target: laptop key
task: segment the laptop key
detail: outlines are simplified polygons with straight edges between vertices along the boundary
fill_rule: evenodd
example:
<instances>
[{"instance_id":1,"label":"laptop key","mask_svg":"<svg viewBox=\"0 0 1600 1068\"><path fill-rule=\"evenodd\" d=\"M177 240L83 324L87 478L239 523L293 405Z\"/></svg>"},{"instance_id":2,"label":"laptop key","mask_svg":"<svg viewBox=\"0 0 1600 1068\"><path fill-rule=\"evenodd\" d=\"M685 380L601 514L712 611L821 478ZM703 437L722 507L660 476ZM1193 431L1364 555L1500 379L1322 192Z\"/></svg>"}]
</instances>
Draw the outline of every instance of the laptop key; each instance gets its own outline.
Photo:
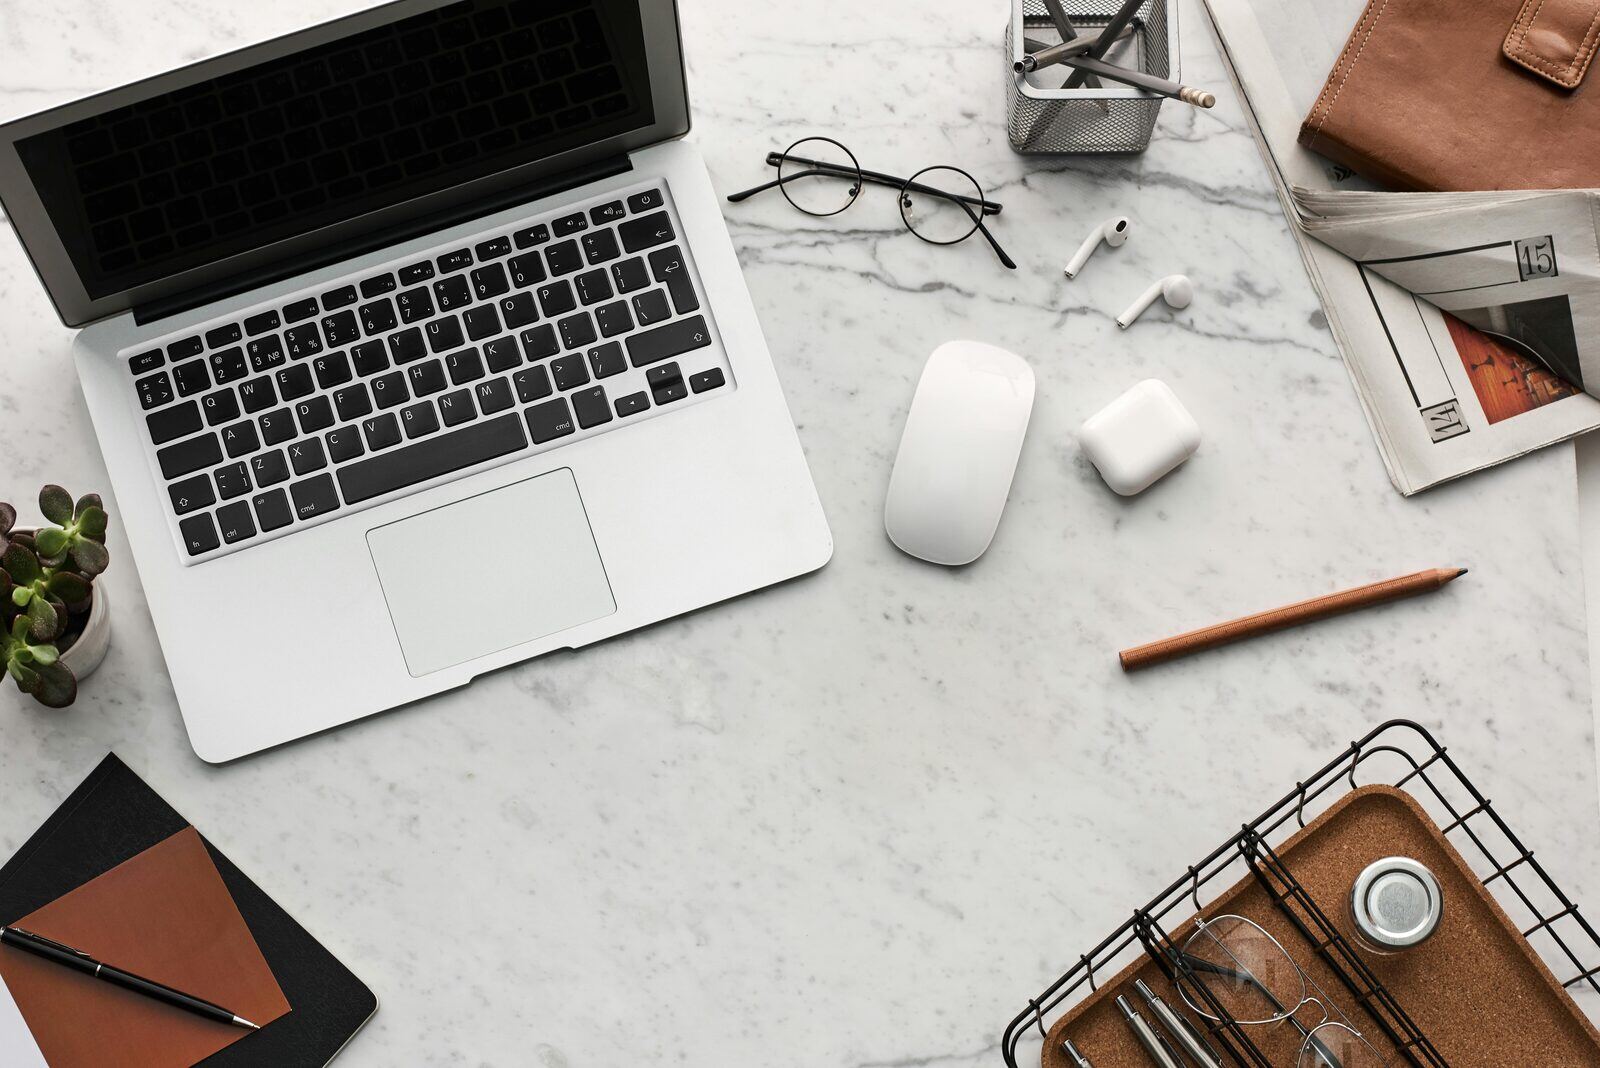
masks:
<instances>
[{"instance_id":1,"label":"laptop key","mask_svg":"<svg viewBox=\"0 0 1600 1068\"><path fill-rule=\"evenodd\" d=\"M307 365L292 365L282 368L274 374L280 396L286 402L296 400L313 392L314 386L311 372Z\"/></svg>"},{"instance_id":2,"label":"laptop key","mask_svg":"<svg viewBox=\"0 0 1600 1068\"><path fill-rule=\"evenodd\" d=\"M572 433L575 429L567 403L565 399L558 397L550 401L527 408L524 413L530 433L535 444L541 444Z\"/></svg>"},{"instance_id":3,"label":"laptop key","mask_svg":"<svg viewBox=\"0 0 1600 1068\"><path fill-rule=\"evenodd\" d=\"M495 378L474 387L478 405L484 415L492 415L511 407L514 403L509 383L505 378Z\"/></svg>"},{"instance_id":4,"label":"laptop key","mask_svg":"<svg viewBox=\"0 0 1600 1068\"><path fill-rule=\"evenodd\" d=\"M542 258L537 252L514 257L508 261L511 282L519 289L527 288L545 280L546 276Z\"/></svg>"},{"instance_id":5,"label":"laptop key","mask_svg":"<svg viewBox=\"0 0 1600 1068\"><path fill-rule=\"evenodd\" d=\"M543 243L550 239L550 231L547 224L541 223L531 227L515 232L513 236L517 249L527 249Z\"/></svg>"},{"instance_id":6,"label":"laptop key","mask_svg":"<svg viewBox=\"0 0 1600 1068\"><path fill-rule=\"evenodd\" d=\"M236 323L232 323L207 331L205 335L207 346L214 349L233 344L241 340L242 336L240 325Z\"/></svg>"},{"instance_id":7,"label":"laptop key","mask_svg":"<svg viewBox=\"0 0 1600 1068\"><path fill-rule=\"evenodd\" d=\"M408 324L426 319L434 315L436 311L429 288L425 286L419 286L401 293L396 297L401 321Z\"/></svg>"},{"instance_id":8,"label":"laptop key","mask_svg":"<svg viewBox=\"0 0 1600 1068\"><path fill-rule=\"evenodd\" d=\"M201 399L201 407L208 425L214 426L237 419L241 413L235 393L231 388L225 388L208 394Z\"/></svg>"},{"instance_id":9,"label":"laptop key","mask_svg":"<svg viewBox=\"0 0 1600 1068\"><path fill-rule=\"evenodd\" d=\"M282 451L275 449L255 456L250 462L255 482L258 487L263 488L286 481L289 476L288 464Z\"/></svg>"},{"instance_id":10,"label":"laptop key","mask_svg":"<svg viewBox=\"0 0 1600 1068\"><path fill-rule=\"evenodd\" d=\"M657 324L669 318L671 313L665 292L659 289L636 295L631 299L635 315L640 326L648 326Z\"/></svg>"},{"instance_id":11,"label":"laptop key","mask_svg":"<svg viewBox=\"0 0 1600 1068\"><path fill-rule=\"evenodd\" d=\"M308 297L287 305L283 308L283 317L286 322L293 323L317 316L321 312L315 297Z\"/></svg>"},{"instance_id":12,"label":"laptop key","mask_svg":"<svg viewBox=\"0 0 1600 1068\"><path fill-rule=\"evenodd\" d=\"M324 293L321 297L322 308L326 311L331 311L349 306L356 303L359 298L355 287L349 285Z\"/></svg>"},{"instance_id":13,"label":"laptop key","mask_svg":"<svg viewBox=\"0 0 1600 1068\"><path fill-rule=\"evenodd\" d=\"M555 354L561 350L553 324L547 324L521 331L520 338L526 358L530 361L535 361Z\"/></svg>"},{"instance_id":14,"label":"laptop key","mask_svg":"<svg viewBox=\"0 0 1600 1068\"><path fill-rule=\"evenodd\" d=\"M249 380L239 386L239 394L244 411L253 414L264 410L275 404L277 400L272 378L264 376Z\"/></svg>"},{"instance_id":15,"label":"laptop key","mask_svg":"<svg viewBox=\"0 0 1600 1068\"><path fill-rule=\"evenodd\" d=\"M589 214L591 222L597 226L622 219L626 215L621 199L591 208Z\"/></svg>"},{"instance_id":16,"label":"laptop key","mask_svg":"<svg viewBox=\"0 0 1600 1068\"><path fill-rule=\"evenodd\" d=\"M254 496L251 503L262 532L269 532L288 525L292 522L292 512L286 495L283 490L270 490L272 491Z\"/></svg>"},{"instance_id":17,"label":"laptop key","mask_svg":"<svg viewBox=\"0 0 1600 1068\"><path fill-rule=\"evenodd\" d=\"M220 432L224 447L230 458L236 458L260 450L261 444L254 421L246 419L225 428Z\"/></svg>"},{"instance_id":18,"label":"laptop key","mask_svg":"<svg viewBox=\"0 0 1600 1068\"><path fill-rule=\"evenodd\" d=\"M248 493L252 488L246 464L241 461L218 468L213 475L218 492L222 500L230 500Z\"/></svg>"},{"instance_id":19,"label":"laptop key","mask_svg":"<svg viewBox=\"0 0 1600 1068\"><path fill-rule=\"evenodd\" d=\"M352 311L343 311L336 314L324 317L321 321L327 347L332 348L342 347L359 340L361 336L356 314Z\"/></svg>"},{"instance_id":20,"label":"laptop key","mask_svg":"<svg viewBox=\"0 0 1600 1068\"><path fill-rule=\"evenodd\" d=\"M291 359L298 360L315 355L323 350L324 345L315 323L308 323L286 330L283 336L286 349Z\"/></svg>"},{"instance_id":21,"label":"laptop key","mask_svg":"<svg viewBox=\"0 0 1600 1068\"><path fill-rule=\"evenodd\" d=\"M359 430L355 424L330 430L325 436L328 454L331 460L336 463L342 463L363 455L364 451Z\"/></svg>"},{"instance_id":22,"label":"laptop key","mask_svg":"<svg viewBox=\"0 0 1600 1068\"><path fill-rule=\"evenodd\" d=\"M220 543L211 515L202 513L188 518L180 522L180 533L190 556L197 556L218 548Z\"/></svg>"},{"instance_id":23,"label":"laptop key","mask_svg":"<svg viewBox=\"0 0 1600 1068\"><path fill-rule=\"evenodd\" d=\"M409 400L409 394L405 386L405 371L395 371L372 379L371 389L374 402L379 410L395 407Z\"/></svg>"},{"instance_id":24,"label":"laptop key","mask_svg":"<svg viewBox=\"0 0 1600 1068\"><path fill-rule=\"evenodd\" d=\"M203 343L201 338L197 335L170 343L167 347L167 356L174 362L200 355L203 350Z\"/></svg>"},{"instance_id":25,"label":"laptop key","mask_svg":"<svg viewBox=\"0 0 1600 1068\"><path fill-rule=\"evenodd\" d=\"M516 413L508 413L402 447L394 451L366 458L338 469L337 476L346 501L353 504L506 455L526 447L529 442Z\"/></svg>"},{"instance_id":26,"label":"laptop key","mask_svg":"<svg viewBox=\"0 0 1600 1068\"><path fill-rule=\"evenodd\" d=\"M334 394L334 404L340 422L349 422L360 418L372 412L372 403L364 385L359 383L337 390Z\"/></svg>"},{"instance_id":27,"label":"laptop key","mask_svg":"<svg viewBox=\"0 0 1600 1068\"><path fill-rule=\"evenodd\" d=\"M472 391L468 389L460 389L444 395L439 400L439 411L445 426L455 426L472 420L478 416L472 398Z\"/></svg>"},{"instance_id":28,"label":"laptop key","mask_svg":"<svg viewBox=\"0 0 1600 1068\"><path fill-rule=\"evenodd\" d=\"M164 371L136 381L135 385L143 409L147 410L170 402L174 397L171 381Z\"/></svg>"},{"instance_id":29,"label":"laptop key","mask_svg":"<svg viewBox=\"0 0 1600 1068\"><path fill-rule=\"evenodd\" d=\"M424 260L399 269L398 274L399 285L413 285L433 278L435 273L433 263Z\"/></svg>"},{"instance_id":30,"label":"laptop key","mask_svg":"<svg viewBox=\"0 0 1600 1068\"><path fill-rule=\"evenodd\" d=\"M206 433L159 449L157 455L159 467L164 478L171 480L220 463L224 457L216 433Z\"/></svg>"},{"instance_id":31,"label":"laptop key","mask_svg":"<svg viewBox=\"0 0 1600 1068\"><path fill-rule=\"evenodd\" d=\"M435 359L411 366L408 370L408 380L412 394L417 397L423 397L442 391L447 387L443 366L439 360Z\"/></svg>"},{"instance_id":32,"label":"laptop key","mask_svg":"<svg viewBox=\"0 0 1600 1068\"><path fill-rule=\"evenodd\" d=\"M508 335L503 337L487 341L482 346L483 356L490 372L498 373L510 370L518 366L522 361L522 355L514 338Z\"/></svg>"},{"instance_id":33,"label":"laptop key","mask_svg":"<svg viewBox=\"0 0 1600 1068\"><path fill-rule=\"evenodd\" d=\"M479 300L491 300L509 291L510 284L503 266L499 263L492 263L472 271L470 276L473 290Z\"/></svg>"},{"instance_id":34,"label":"laptop key","mask_svg":"<svg viewBox=\"0 0 1600 1068\"><path fill-rule=\"evenodd\" d=\"M619 300L596 309L595 316L601 335L605 337L611 337L633 329L634 323L629 313L627 302Z\"/></svg>"},{"instance_id":35,"label":"laptop key","mask_svg":"<svg viewBox=\"0 0 1600 1068\"><path fill-rule=\"evenodd\" d=\"M355 372L358 376L366 377L385 370L389 367L389 360L384 341L373 340L351 347L350 354Z\"/></svg>"},{"instance_id":36,"label":"laptop key","mask_svg":"<svg viewBox=\"0 0 1600 1068\"><path fill-rule=\"evenodd\" d=\"M617 293L628 293L644 288L650 284L649 276L643 259L636 256L611 265L610 269Z\"/></svg>"},{"instance_id":37,"label":"laptop key","mask_svg":"<svg viewBox=\"0 0 1600 1068\"><path fill-rule=\"evenodd\" d=\"M627 201L628 209L634 213L649 211L661 207L664 201L660 190L651 190L628 196Z\"/></svg>"},{"instance_id":38,"label":"laptop key","mask_svg":"<svg viewBox=\"0 0 1600 1068\"><path fill-rule=\"evenodd\" d=\"M572 403L579 425L585 429L611 421L613 417L611 409L603 387L595 386L572 394Z\"/></svg>"},{"instance_id":39,"label":"laptop key","mask_svg":"<svg viewBox=\"0 0 1600 1068\"><path fill-rule=\"evenodd\" d=\"M262 415L258 419L258 424L264 444L275 445L291 439L296 433L292 413L289 408L280 408Z\"/></svg>"},{"instance_id":40,"label":"laptop key","mask_svg":"<svg viewBox=\"0 0 1600 1068\"><path fill-rule=\"evenodd\" d=\"M392 335L387 339L391 357L396 365L402 365L424 357L427 353L421 328L414 327Z\"/></svg>"},{"instance_id":41,"label":"laptop key","mask_svg":"<svg viewBox=\"0 0 1600 1068\"><path fill-rule=\"evenodd\" d=\"M612 230L606 229L585 235L581 240L587 262L591 264L598 264L610 261L621 254L615 235Z\"/></svg>"},{"instance_id":42,"label":"laptop key","mask_svg":"<svg viewBox=\"0 0 1600 1068\"><path fill-rule=\"evenodd\" d=\"M511 251L511 241L505 237L499 237L479 243L474 248L475 255L480 262L496 259L508 255Z\"/></svg>"},{"instance_id":43,"label":"laptop key","mask_svg":"<svg viewBox=\"0 0 1600 1068\"><path fill-rule=\"evenodd\" d=\"M281 339L275 334L260 338L247 342L246 351L252 371L259 374L282 365L287 359Z\"/></svg>"},{"instance_id":44,"label":"laptop key","mask_svg":"<svg viewBox=\"0 0 1600 1068\"><path fill-rule=\"evenodd\" d=\"M540 305L546 317L554 317L572 310L577 306L570 284L563 279L539 287L537 291Z\"/></svg>"},{"instance_id":45,"label":"laptop key","mask_svg":"<svg viewBox=\"0 0 1600 1068\"><path fill-rule=\"evenodd\" d=\"M437 262L440 273L445 274L464 269L472 264L472 258L470 250L463 248L438 257Z\"/></svg>"},{"instance_id":46,"label":"laptop key","mask_svg":"<svg viewBox=\"0 0 1600 1068\"><path fill-rule=\"evenodd\" d=\"M550 246L545 253L551 276L558 277L578 270L584 265L577 243L571 239Z\"/></svg>"},{"instance_id":47,"label":"laptop key","mask_svg":"<svg viewBox=\"0 0 1600 1068\"><path fill-rule=\"evenodd\" d=\"M396 327L396 314L394 305L389 299L384 298L361 306L359 312L361 323L368 336L385 333ZM330 336L330 344L335 343Z\"/></svg>"},{"instance_id":48,"label":"laptop key","mask_svg":"<svg viewBox=\"0 0 1600 1068\"><path fill-rule=\"evenodd\" d=\"M310 434L320 432L333 424L334 418L331 404L326 396L319 395L300 402L296 407L301 433Z\"/></svg>"},{"instance_id":49,"label":"laptop key","mask_svg":"<svg viewBox=\"0 0 1600 1068\"><path fill-rule=\"evenodd\" d=\"M223 541L229 544L234 544L255 536L257 532L247 503L241 501L218 509L216 516Z\"/></svg>"},{"instance_id":50,"label":"laptop key","mask_svg":"<svg viewBox=\"0 0 1600 1068\"><path fill-rule=\"evenodd\" d=\"M555 236L565 236L585 230L588 224L583 214L579 212L557 218L552 225L552 230Z\"/></svg>"},{"instance_id":51,"label":"laptop key","mask_svg":"<svg viewBox=\"0 0 1600 1068\"><path fill-rule=\"evenodd\" d=\"M290 488L296 516L303 521L336 510L340 505L332 477L326 473L293 484Z\"/></svg>"},{"instance_id":52,"label":"laptop key","mask_svg":"<svg viewBox=\"0 0 1600 1068\"><path fill-rule=\"evenodd\" d=\"M462 314L468 340L478 341L500 332L501 328L497 308L492 304L485 304L471 307Z\"/></svg>"},{"instance_id":53,"label":"laptop key","mask_svg":"<svg viewBox=\"0 0 1600 1068\"><path fill-rule=\"evenodd\" d=\"M173 368L173 376L179 395L186 396L209 389L212 385L205 360L196 359Z\"/></svg>"},{"instance_id":54,"label":"laptop key","mask_svg":"<svg viewBox=\"0 0 1600 1068\"><path fill-rule=\"evenodd\" d=\"M397 287L395 275L388 273L363 280L360 284L360 291L363 298L370 298L393 292Z\"/></svg>"},{"instance_id":55,"label":"laptop key","mask_svg":"<svg viewBox=\"0 0 1600 1068\"><path fill-rule=\"evenodd\" d=\"M621 344L617 342L608 342L589 350L588 357L595 378L605 378L626 371L628 366L622 352Z\"/></svg>"},{"instance_id":56,"label":"laptop key","mask_svg":"<svg viewBox=\"0 0 1600 1068\"><path fill-rule=\"evenodd\" d=\"M618 417L626 417L648 409L649 405L647 394L641 391L617 399L613 404Z\"/></svg>"},{"instance_id":57,"label":"laptop key","mask_svg":"<svg viewBox=\"0 0 1600 1068\"><path fill-rule=\"evenodd\" d=\"M703 316L696 315L686 319L680 320L629 336L626 341L631 361L635 367L644 366L706 346L710 343L709 330Z\"/></svg>"},{"instance_id":58,"label":"laptop key","mask_svg":"<svg viewBox=\"0 0 1600 1068\"><path fill-rule=\"evenodd\" d=\"M317 357L311 365L319 387L324 390L332 389L351 380L352 374L347 355L342 350Z\"/></svg>"},{"instance_id":59,"label":"laptop key","mask_svg":"<svg viewBox=\"0 0 1600 1068\"><path fill-rule=\"evenodd\" d=\"M547 370L542 366L523 370L512 377L519 399L525 404L550 396L553 391Z\"/></svg>"},{"instance_id":60,"label":"laptop key","mask_svg":"<svg viewBox=\"0 0 1600 1068\"><path fill-rule=\"evenodd\" d=\"M146 416L147 425L153 444L160 446L180 437L186 436L202 429L202 421L198 405L193 401L187 401L172 408Z\"/></svg>"},{"instance_id":61,"label":"laptop key","mask_svg":"<svg viewBox=\"0 0 1600 1068\"><path fill-rule=\"evenodd\" d=\"M573 281L579 300L586 306L610 298L613 294L609 281L607 272L603 269L596 269L576 276Z\"/></svg>"},{"instance_id":62,"label":"laptop key","mask_svg":"<svg viewBox=\"0 0 1600 1068\"><path fill-rule=\"evenodd\" d=\"M236 346L210 354L209 361L212 375L216 383L222 384L244 377L248 372L244 352L242 348Z\"/></svg>"},{"instance_id":63,"label":"laptop key","mask_svg":"<svg viewBox=\"0 0 1600 1068\"><path fill-rule=\"evenodd\" d=\"M215 503L216 499L209 476L203 473L169 485L168 490L173 509L179 516L198 509Z\"/></svg>"},{"instance_id":64,"label":"laptop key","mask_svg":"<svg viewBox=\"0 0 1600 1068\"><path fill-rule=\"evenodd\" d=\"M469 304L472 299L471 290L467 276L454 275L440 280L433 283L433 291L438 308L442 311L450 311Z\"/></svg>"},{"instance_id":65,"label":"laptop key","mask_svg":"<svg viewBox=\"0 0 1600 1068\"><path fill-rule=\"evenodd\" d=\"M483 362L476 348L468 348L456 352L446 357L445 362L452 384L461 385L475 381L484 376Z\"/></svg>"},{"instance_id":66,"label":"laptop key","mask_svg":"<svg viewBox=\"0 0 1600 1068\"><path fill-rule=\"evenodd\" d=\"M693 392L697 394L722 386L725 382L724 372L719 368L713 368L690 376L689 385Z\"/></svg>"},{"instance_id":67,"label":"laptop key","mask_svg":"<svg viewBox=\"0 0 1600 1068\"><path fill-rule=\"evenodd\" d=\"M375 452L399 443L401 436L397 420L392 413L383 413L371 419L364 420L362 424L363 435L368 448Z\"/></svg>"},{"instance_id":68,"label":"laptop key","mask_svg":"<svg viewBox=\"0 0 1600 1068\"><path fill-rule=\"evenodd\" d=\"M514 330L536 321L539 317L534 297L531 292L520 292L502 299L498 304L506 329Z\"/></svg>"},{"instance_id":69,"label":"laptop key","mask_svg":"<svg viewBox=\"0 0 1600 1068\"><path fill-rule=\"evenodd\" d=\"M617 227L624 249L629 252L634 252L671 241L676 236L667 214L663 211L625 221Z\"/></svg>"},{"instance_id":70,"label":"laptop key","mask_svg":"<svg viewBox=\"0 0 1600 1068\"><path fill-rule=\"evenodd\" d=\"M558 325L565 348L576 349L592 343L597 337L593 321L587 313L581 312L558 321Z\"/></svg>"},{"instance_id":71,"label":"laptop key","mask_svg":"<svg viewBox=\"0 0 1600 1068\"><path fill-rule=\"evenodd\" d=\"M591 380L584 358L576 354L571 354L551 362L550 369L556 388L565 391L586 384Z\"/></svg>"},{"instance_id":72,"label":"laptop key","mask_svg":"<svg viewBox=\"0 0 1600 1068\"><path fill-rule=\"evenodd\" d=\"M649 260L654 279L666 285L671 296L673 305L679 315L699 310L699 301L688 273L680 248L676 245L650 253Z\"/></svg>"},{"instance_id":73,"label":"laptop key","mask_svg":"<svg viewBox=\"0 0 1600 1068\"><path fill-rule=\"evenodd\" d=\"M275 310L270 310L248 317L244 321L244 327L246 334L252 337L271 331L277 330L281 325L279 313Z\"/></svg>"},{"instance_id":74,"label":"laptop key","mask_svg":"<svg viewBox=\"0 0 1600 1068\"><path fill-rule=\"evenodd\" d=\"M161 349L156 349L147 352L135 355L129 358L130 371L137 376L156 369L165 363L166 358Z\"/></svg>"},{"instance_id":75,"label":"laptop key","mask_svg":"<svg viewBox=\"0 0 1600 1068\"><path fill-rule=\"evenodd\" d=\"M429 322L425 329L430 351L437 354L462 346L465 340L459 319L455 315Z\"/></svg>"},{"instance_id":76,"label":"laptop key","mask_svg":"<svg viewBox=\"0 0 1600 1068\"><path fill-rule=\"evenodd\" d=\"M296 475L308 474L326 467L327 461L320 439L310 438L291 445L288 450L290 462Z\"/></svg>"}]
</instances>

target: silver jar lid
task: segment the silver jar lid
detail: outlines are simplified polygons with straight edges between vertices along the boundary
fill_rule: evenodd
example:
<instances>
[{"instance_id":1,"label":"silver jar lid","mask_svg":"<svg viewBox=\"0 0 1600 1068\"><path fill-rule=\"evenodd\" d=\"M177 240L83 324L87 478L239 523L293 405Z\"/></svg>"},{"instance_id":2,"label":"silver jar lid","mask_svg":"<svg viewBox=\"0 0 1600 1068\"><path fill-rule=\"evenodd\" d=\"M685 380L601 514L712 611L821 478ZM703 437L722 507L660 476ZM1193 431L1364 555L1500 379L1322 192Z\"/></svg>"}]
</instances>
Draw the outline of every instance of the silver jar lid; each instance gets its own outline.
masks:
<instances>
[{"instance_id":1,"label":"silver jar lid","mask_svg":"<svg viewBox=\"0 0 1600 1068\"><path fill-rule=\"evenodd\" d=\"M1429 869L1413 859L1396 856L1373 862L1357 877L1352 892L1352 916L1361 934L1377 946L1400 949L1417 945L1433 934L1442 916L1442 892L1436 879Z\"/></svg>"}]
</instances>

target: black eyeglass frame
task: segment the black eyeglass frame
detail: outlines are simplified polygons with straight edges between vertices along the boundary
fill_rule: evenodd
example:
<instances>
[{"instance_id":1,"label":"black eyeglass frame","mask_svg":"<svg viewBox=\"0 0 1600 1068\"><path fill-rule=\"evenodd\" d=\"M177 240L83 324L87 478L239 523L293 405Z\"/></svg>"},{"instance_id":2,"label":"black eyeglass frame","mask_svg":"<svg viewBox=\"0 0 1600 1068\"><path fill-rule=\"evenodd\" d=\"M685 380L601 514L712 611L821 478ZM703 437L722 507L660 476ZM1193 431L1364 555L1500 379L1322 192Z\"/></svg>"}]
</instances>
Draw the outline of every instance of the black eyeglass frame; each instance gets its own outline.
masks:
<instances>
[{"instance_id":1,"label":"black eyeglass frame","mask_svg":"<svg viewBox=\"0 0 1600 1068\"><path fill-rule=\"evenodd\" d=\"M797 210L816 217L836 215L853 205L859 196L862 183L867 181L896 189L902 221L913 235L929 244L946 245L959 243L975 232L981 233L1006 268L1015 270L1017 266L982 221L984 216L999 215L1004 208L998 202L990 201L983 194L981 185L966 171L950 165L936 165L922 169L908 179L860 167L853 153L844 145L830 138L814 136L802 139L783 151L769 151L764 159L769 166L779 167L786 161L805 165L810 168L728 195L728 202L740 202L758 193L777 187ZM906 216L906 196L909 191L943 198L959 205L973 222L973 228L959 238L943 241L930 238L916 230ZM848 201L830 213L812 211L795 202L782 187L788 182L817 174L833 175L847 180L854 179ZM939 189L916 181L923 174L941 168L963 175L980 193L976 198ZM791 155L792 148L811 140L822 141L833 145L845 153L854 165L853 169L829 162Z\"/></svg>"}]
</instances>

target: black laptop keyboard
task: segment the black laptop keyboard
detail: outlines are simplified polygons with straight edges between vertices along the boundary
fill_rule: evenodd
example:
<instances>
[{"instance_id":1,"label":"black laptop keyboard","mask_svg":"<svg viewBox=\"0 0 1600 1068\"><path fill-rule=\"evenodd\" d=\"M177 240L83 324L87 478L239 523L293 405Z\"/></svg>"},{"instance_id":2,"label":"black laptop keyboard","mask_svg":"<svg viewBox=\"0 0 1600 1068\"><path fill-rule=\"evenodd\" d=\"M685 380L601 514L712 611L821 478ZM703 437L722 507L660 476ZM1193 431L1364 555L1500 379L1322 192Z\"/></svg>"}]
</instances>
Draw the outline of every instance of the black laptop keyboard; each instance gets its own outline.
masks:
<instances>
[{"instance_id":1,"label":"black laptop keyboard","mask_svg":"<svg viewBox=\"0 0 1600 1068\"><path fill-rule=\"evenodd\" d=\"M563 445L692 400L730 384L726 354L716 344L692 264L660 187L651 186L595 201L337 283L317 293L251 310L125 355L180 540L188 557L219 556L459 473Z\"/></svg>"}]
</instances>

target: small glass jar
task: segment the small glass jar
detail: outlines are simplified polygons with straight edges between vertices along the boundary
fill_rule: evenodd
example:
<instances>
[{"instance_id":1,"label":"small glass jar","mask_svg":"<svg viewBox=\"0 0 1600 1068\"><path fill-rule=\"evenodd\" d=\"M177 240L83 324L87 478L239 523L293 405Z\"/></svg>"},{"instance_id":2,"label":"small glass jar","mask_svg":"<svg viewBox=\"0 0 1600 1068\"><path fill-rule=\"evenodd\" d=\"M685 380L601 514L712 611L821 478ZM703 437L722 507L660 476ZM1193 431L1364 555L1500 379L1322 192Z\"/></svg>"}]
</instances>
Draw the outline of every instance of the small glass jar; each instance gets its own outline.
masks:
<instances>
[{"instance_id":1,"label":"small glass jar","mask_svg":"<svg viewBox=\"0 0 1600 1068\"><path fill-rule=\"evenodd\" d=\"M1349 903L1349 915L1358 943L1373 954L1390 955L1406 951L1424 942L1435 932L1442 917L1443 901L1438 881L1427 867L1412 858L1397 856L1377 860L1362 871L1353 885Z\"/></svg>"}]
</instances>

